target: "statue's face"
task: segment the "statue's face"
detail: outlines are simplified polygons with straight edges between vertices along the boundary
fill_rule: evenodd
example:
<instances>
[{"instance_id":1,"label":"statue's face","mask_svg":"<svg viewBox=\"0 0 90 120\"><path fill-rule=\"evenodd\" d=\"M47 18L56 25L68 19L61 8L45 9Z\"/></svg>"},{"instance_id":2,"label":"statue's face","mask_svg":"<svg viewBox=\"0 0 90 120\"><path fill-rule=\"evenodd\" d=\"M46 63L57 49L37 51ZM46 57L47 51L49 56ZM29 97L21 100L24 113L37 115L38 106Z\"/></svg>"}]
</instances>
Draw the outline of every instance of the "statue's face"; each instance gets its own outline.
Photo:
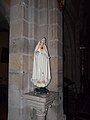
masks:
<instances>
[{"instance_id":1,"label":"statue's face","mask_svg":"<svg viewBox=\"0 0 90 120\"><path fill-rule=\"evenodd\" d=\"M40 46L43 47L45 44L45 40L42 39L40 42Z\"/></svg>"}]
</instances>

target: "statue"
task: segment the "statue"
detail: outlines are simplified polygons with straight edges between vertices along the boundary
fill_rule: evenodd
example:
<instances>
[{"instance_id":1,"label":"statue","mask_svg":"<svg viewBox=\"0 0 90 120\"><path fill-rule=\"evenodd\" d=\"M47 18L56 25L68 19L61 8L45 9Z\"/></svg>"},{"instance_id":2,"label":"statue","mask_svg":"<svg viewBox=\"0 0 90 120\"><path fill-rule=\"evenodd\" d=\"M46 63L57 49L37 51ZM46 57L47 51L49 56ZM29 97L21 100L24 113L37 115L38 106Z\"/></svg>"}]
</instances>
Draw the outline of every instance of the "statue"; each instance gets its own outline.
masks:
<instances>
[{"instance_id":1,"label":"statue","mask_svg":"<svg viewBox=\"0 0 90 120\"><path fill-rule=\"evenodd\" d=\"M45 37L41 39L36 46L34 53L33 69L32 77L31 80L32 82L37 88L36 87L34 91L36 95L37 94L47 94L49 92L47 88L46 88L50 82L51 78L50 69L50 65L49 61L50 57L49 58L48 50L46 44L46 39Z\"/></svg>"}]
</instances>

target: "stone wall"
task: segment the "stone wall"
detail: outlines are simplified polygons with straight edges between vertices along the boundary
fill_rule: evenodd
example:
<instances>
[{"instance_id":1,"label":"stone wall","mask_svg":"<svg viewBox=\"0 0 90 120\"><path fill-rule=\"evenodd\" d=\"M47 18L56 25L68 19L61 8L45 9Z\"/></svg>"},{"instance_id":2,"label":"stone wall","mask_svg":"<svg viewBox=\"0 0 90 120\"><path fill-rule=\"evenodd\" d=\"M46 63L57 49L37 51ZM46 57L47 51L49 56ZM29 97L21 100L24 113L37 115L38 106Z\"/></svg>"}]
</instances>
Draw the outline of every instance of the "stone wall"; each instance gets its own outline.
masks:
<instances>
[{"instance_id":1,"label":"stone wall","mask_svg":"<svg viewBox=\"0 0 90 120\"><path fill-rule=\"evenodd\" d=\"M64 119L63 110L63 96L62 92L63 82L63 68L62 63L63 65L62 50L63 43L62 40L62 14L59 9L57 0L22 0L24 1L18 0L12 0L11 4L10 23L10 48L9 59L10 57L9 64L9 109L8 120L37 120L37 118L35 114L36 113L34 109L29 108L25 100L24 101L22 95L26 92L33 91L34 87L30 81L32 73L33 61L33 55L34 49L37 43L42 37L46 37L48 41L48 46L49 52L51 59L50 58L51 67L52 79L50 84L48 87L49 90L59 92L58 98L57 99L54 103L52 108L48 111L47 120L51 120L51 119L55 120Z\"/></svg>"}]
</instances>

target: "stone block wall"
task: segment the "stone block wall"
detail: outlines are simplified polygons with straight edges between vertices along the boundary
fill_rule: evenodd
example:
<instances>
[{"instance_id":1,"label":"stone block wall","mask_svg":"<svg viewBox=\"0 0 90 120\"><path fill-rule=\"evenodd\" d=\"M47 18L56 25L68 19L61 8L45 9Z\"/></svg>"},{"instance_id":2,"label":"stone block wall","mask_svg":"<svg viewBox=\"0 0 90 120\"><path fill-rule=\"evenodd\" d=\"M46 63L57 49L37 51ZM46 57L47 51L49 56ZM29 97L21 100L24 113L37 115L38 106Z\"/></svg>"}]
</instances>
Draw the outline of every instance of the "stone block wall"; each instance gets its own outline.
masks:
<instances>
[{"instance_id":1,"label":"stone block wall","mask_svg":"<svg viewBox=\"0 0 90 120\"><path fill-rule=\"evenodd\" d=\"M8 120L37 120L37 118L35 114L35 110L32 109L28 107L26 101L24 100L23 99L22 95L26 92L33 91L34 87L30 80L31 80L32 71L33 65L33 57L34 49L38 41L44 37L48 38L47 39L48 44L48 48L51 59L50 58L52 79L50 84L48 87L49 90L59 92L58 99L53 103L53 107L48 111L47 120L51 120L53 111L54 118L53 120L60 120L58 119L64 120L63 109L63 93L62 89L63 85L63 65L62 48L63 44L62 39L62 14L59 9L57 0L11 0L10 27L10 40L9 67L9 107Z\"/></svg>"}]
</instances>

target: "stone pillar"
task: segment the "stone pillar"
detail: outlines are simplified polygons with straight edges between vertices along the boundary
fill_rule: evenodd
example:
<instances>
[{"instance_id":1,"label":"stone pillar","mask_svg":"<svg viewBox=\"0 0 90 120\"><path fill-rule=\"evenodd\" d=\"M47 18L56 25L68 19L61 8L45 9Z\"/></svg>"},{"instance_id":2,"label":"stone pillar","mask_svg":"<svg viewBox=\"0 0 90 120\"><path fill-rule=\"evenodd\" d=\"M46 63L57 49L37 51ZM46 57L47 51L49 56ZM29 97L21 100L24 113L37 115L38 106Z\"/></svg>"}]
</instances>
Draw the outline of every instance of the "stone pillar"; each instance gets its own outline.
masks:
<instances>
[{"instance_id":1,"label":"stone pillar","mask_svg":"<svg viewBox=\"0 0 90 120\"><path fill-rule=\"evenodd\" d=\"M50 92L49 94L43 95L35 95L34 92L30 92L23 95L23 101L26 101L28 107L35 110L36 112L37 119L34 120L46 120L49 107L51 109L52 104L53 102L57 97L57 93L55 92Z\"/></svg>"},{"instance_id":2,"label":"stone pillar","mask_svg":"<svg viewBox=\"0 0 90 120\"><path fill-rule=\"evenodd\" d=\"M29 0L29 12L28 10L29 14L28 13L29 21L29 29L28 38L30 42L28 49L29 61L28 71L29 73L29 81L32 81L31 80L32 71L33 65L33 59L34 49L38 41L38 0ZM30 90L31 92L34 88L34 87L31 82L30 83L29 86L30 84Z\"/></svg>"},{"instance_id":3,"label":"stone pillar","mask_svg":"<svg viewBox=\"0 0 90 120\"><path fill-rule=\"evenodd\" d=\"M50 91L54 91L59 93L56 100L54 101L52 109L48 109L48 112L46 120L52 120L50 119L57 120L64 120L63 109L63 93L62 89L63 85L63 68L62 63L63 65L62 48L63 44L62 37L62 13L59 9L57 0L12 0L11 4L10 23L10 43L9 64L9 109L8 120L37 120L36 113L39 117L38 113L37 113L30 108L25 100L23 100L23 94L34 89L34 87L30 81L31 79L33 64L33 55L34 49L37 43L42 37L46 37L48 41L48 47L51 59L51 66L52 80L48 88ZM40 116L39 120L44 118L45 117L41 118Z\"/></svg>"},{"instance_id":4,"label":"stone pillar","mask_svg":"<svg viewBox=\"0 0 90 120\"><path fill-rule=\"evenodd\" d=\"M28 49L29 45L28 32L28 28L29 24L28 19L28 4L27 0L24 1L20 0L13 0L11 1L10 18L10 40L9 49L10 47L9 56L9 94L8 116L8 120L22 120L22 101L21 97L24 91L28 91L29 87L28 74Z\"/></svg>"},{"instance_id":5,"label":"stone pillar","mask_svg":"<svg viewBox=\"0 0 90 120\"><path fill-rule=\"evenodd\" d=\"M59 93L56 100L55 101L52 107L52 109L48 110L47 120L52 120L50 119L56 120L60 120L58 119L64 120L65 118L65 117L63 113L63 43L62 38L63 40L62 35L62 13L59 8L57 0L52 0L52 3L51 0L48 0L48 46L51 58L51 68L52 76L52 80L48 88L52 91L54 91L59 92Z\"/></svg>"}]
</instances>

